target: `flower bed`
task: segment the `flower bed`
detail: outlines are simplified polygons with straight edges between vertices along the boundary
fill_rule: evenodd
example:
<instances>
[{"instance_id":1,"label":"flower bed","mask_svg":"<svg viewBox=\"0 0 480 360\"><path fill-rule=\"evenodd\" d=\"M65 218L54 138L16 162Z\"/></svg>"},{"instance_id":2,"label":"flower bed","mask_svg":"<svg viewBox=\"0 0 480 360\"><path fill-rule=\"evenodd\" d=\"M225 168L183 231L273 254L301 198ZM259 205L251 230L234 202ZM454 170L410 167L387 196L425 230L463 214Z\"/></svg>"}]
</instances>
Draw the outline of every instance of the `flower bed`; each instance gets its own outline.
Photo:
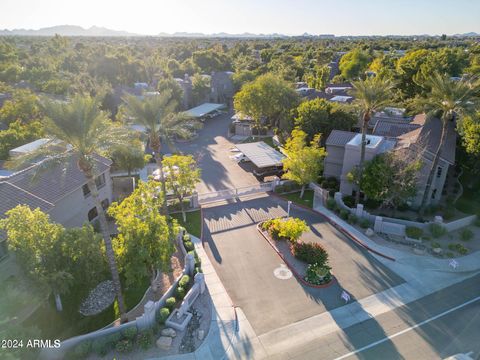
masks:
<instances>
[{"instance_id":1,"label":"flower bed","mask_svg":"<svg viewBox=\"0 0 480 360\"><path fill-rule=\"evenodd\" d=\"M317 287L322 287L331 283L332 281L331 269L328 265L328 253L320 244L314 243L306 243L298 240L303 232L309 229L303 220L293 218L289 219L280 219L278 218L269 220L259 224L258 229L276 251L282 258L298 279L306 285Z\"/></svg>"}]
</instances>

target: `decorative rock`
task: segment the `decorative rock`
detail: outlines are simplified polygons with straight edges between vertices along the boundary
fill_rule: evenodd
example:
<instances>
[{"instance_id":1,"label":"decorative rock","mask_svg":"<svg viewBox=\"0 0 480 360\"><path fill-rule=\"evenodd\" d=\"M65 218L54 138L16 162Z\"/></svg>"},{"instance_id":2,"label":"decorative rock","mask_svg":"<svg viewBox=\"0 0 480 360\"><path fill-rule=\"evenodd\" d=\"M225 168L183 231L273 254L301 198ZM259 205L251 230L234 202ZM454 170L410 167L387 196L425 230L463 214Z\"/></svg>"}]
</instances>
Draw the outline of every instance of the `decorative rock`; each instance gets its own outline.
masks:
<instances>
[{"instance_id":1,"label":"decorative rock","mask_svg":"<svg viewBox=\"0 0 480 360\"><path fill-rule=\"evenodd\" d=\"M205 335L205 331L200 329L199 329L197 333L197 336L198 340L202 341L203 340Z\"/></svg>"},{"instance_id":2,"label":"decorative rock","mask_svg":"<svg viewBox=\"0 0 480 360\"><path fill-rule=\"evenodd\" d=\"M86 299L82 303L79 310L80 313L85 316L90 316L95 315L101 312L113 303L115 299L116 293L114 287L113 282L109 280L100 283L91 291Z\"/></svg>"},{"instance_id":3,"label":"decorative rock","mask_svg":"<svg viewBox=\"0 0 480 360\"><path fill-rule=\"evenodd\" d=\"M164 350L170 350L172 343L172 337L166 336L161 336L156 342L156 343L157 348Z\"/></svg>"},{"instance_id":4,"label":"decorative rock","mask_svg":"<svg viewBox=\"0 0 480 360\"><path fill-rule=\"evenodd\" d=\"M366 236L370 237L374 235L374 231L370 228L366 228L368 229L365 231Z\"/></svg>"},{"instance_id":5,"label":"decorative rock","mask_svg":"<svg viewBox=\"0 0 480 360\"><path fill-rule=\"evenodd\" d=\"M173 338L177 335L175 330L171 328L166 328L162 330L161 333L162 336L167 336Z\"/></svg>"},{"instance_id":6,"label":"decorative rock","mask_svg":"<svg viewBox=\"0 0 480 360\"><path fill-rule=\"evenodd\" d=\"M436 247L438 248L433 248L433 252L437 254L441 254L443 252L442 248Z\"/></svg>"}]
</instances>

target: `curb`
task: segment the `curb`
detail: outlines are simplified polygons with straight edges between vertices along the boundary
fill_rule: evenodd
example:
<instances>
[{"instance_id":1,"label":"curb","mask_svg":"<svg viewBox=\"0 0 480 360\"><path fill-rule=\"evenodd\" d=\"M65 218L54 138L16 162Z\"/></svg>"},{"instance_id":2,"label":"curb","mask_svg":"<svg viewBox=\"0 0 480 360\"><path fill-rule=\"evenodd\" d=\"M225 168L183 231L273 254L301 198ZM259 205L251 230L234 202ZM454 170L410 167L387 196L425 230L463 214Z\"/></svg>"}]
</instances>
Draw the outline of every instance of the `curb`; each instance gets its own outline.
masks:
<instances>
[{"instance_id":1,"label":"curb","mask_svg":"<svg viewBox=\"0 0 480 360\"><path fill-rule=\"evenodd\" d=\"M378 251L373 249L353 234L340 225L340 224L332 219L328 216L312 208L306 206L302 204L298 204L292 201L292 205L303 209L312 212L321 216L325 219L336 229L346 236L351 240L368 251L371 252L388 260L395 261L397 260L390 256L384 254ZM270 194L285 201L289 201L280 195L272 192Z\"/></svg>"},{"instance_id":2,"label":"curb","mask_svg":"<svg viewBox=\"0 0 480 360\"><path fill-rule=\"evenodd\" d=\"M337 281L333 274L331 279L329 283L319 285L315 285L310 283L306 281L286 259L283 255L278 249L268 236L266 236L260 228L261 224L263 224L263 222L261 222L256 225L257 230L271 246L277 254L285 263L292 272L296 278L298 280L304 285L313 288L326 288L330 286Z\"/></svg>"}]
</instances>

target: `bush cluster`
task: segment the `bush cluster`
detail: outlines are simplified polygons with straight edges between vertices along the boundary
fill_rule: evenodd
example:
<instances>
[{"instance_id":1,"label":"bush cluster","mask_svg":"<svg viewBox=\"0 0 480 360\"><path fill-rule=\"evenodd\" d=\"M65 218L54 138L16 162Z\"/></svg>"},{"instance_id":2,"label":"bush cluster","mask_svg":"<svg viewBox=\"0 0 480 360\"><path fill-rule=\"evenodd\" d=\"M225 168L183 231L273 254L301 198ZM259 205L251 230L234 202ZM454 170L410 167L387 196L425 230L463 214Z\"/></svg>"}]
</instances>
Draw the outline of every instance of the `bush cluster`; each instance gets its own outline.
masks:
<instances>
[{"instance_id":1,"label":"bush cluster","mask_svg":"<svg viewBox=\"0 0 480 360\"><path fill-rule=\"evenodd\" d=\"M448 249L452 251L455 251L461 255L465 255L468 253L468 249L463 245L459 243L455 244L450 244L448 245Z\"/></svg>"},{"instance_id":2,"label":"bush cluster","mask_svg":"<svg viewBox=\"0 0 480 360\"><path fill-rule=\"evenodd\" d=\"M166 307L162 307L157 314L157 320L159 324L163 325L167 319L170 314L170 310Z\"/></svg>"},{"instance_id":3,"label":"bush cluster","mask_svg":"<svg viewBox=\"0 0 480 360\"><path fill-rule=\"evenodd\" d=\"M473 231L467 228L465 228L460 231L460 239L463 241L469 241L473 238L474 234Z\"/></svg>"},{"instance_id":4,"label":"bush cluster","mask_svg":"<svg viewBox=\"0 0 480 360\"><path fill-rule=\"evenodd\" d=\"M318 264L309 264L306 271L305 280L311 284L316 285L320 285L328 283L331 281L331 274L330 272L331 268L327 265L322 266Z\"/></svg>"},{"instance_id":5,"label":"bush cluster","mask_svg":"<svg viewBox=\"0 0 480 360\"><path fill-rule=\"evenodd\" d=\"M371 222L367 219L366 218L362 218L359 220L359 224L361 228L366 229L371 226Z\"/></svg>"},{"instance_id":6,"label":"bush cluster","mask_svg":"<svg viewBox=\"0 0 480 360\"><path fill-rule=\"evenodd\" d=\"M326 265L328 261L328 253L320 244L316 243L311 243L297 242L293 243L291 247L292 253L296 258L309 264L318 264L322 266Z\"/></svg>"},{"instance_id":7,"label":"bush cluster","mask_svg":"<svg viewBox=\"0 0 480 360\"><path fill-rule=\"evenodd\" d=\"M179 281L178 286L187 289L189 286L190 279L189 275L183 275Z\"/></svg>"},{"instance_id":8,"label":"bush cluster","mask_svg":"<svg viewBox=\"0 0 480 360\"><path fill-rule=\"evenodd\" d=\"M326 202L326 205L327 209L332 210L334 211L336 208L337 207L336 202L334 198L328 198Z\"/></svg>"},{"instance_id":9,"label":"bush cluster","mask_svg":"<svg viewBox=\"0 0 480 360\"><path fill-rule=\"evenodd\" d=\"M447 231L446 230L442 225L434 223L433 223L429 225L429 230L431 234L434 238L438 238L446 234Z\"/></svg>"},{"instance_id":10,"label":"bush cluster","mask_svg":"<svg viewBox=\"0 0 480 360\"><path fill-rule=\"evenodd\" d=\"M296 218L289 218L287 219L277 218L266 221L262 225L262 229L269 232L271 237L276 240L281 240L285 239L291 241L292 243L297 241L304 232L308 230L308 226L303 220Z\"/></svg>"},{"instance_id":11,"label":"bush cluster","mask_svg":"<svg viewBox=\"0 0 480 360\"><path fill-rule=\"evenodd\" d=\"M406 235L411 238L416 239L420 239L423 235L423 229L417 227L411 226L407 226L405 230Z\"/></svg>"},{"instance_id":12,"label":"bush cluster","mask_svg":"<svg viewBox=\"0 0 480 360\"><path fill-rule=\"evenodd\" d=\"M166 301L166 307L170 310L168 311L172 311L175 307L176 305L176 301L175 297L169 297Z\"/></svg>"}]
</instances>

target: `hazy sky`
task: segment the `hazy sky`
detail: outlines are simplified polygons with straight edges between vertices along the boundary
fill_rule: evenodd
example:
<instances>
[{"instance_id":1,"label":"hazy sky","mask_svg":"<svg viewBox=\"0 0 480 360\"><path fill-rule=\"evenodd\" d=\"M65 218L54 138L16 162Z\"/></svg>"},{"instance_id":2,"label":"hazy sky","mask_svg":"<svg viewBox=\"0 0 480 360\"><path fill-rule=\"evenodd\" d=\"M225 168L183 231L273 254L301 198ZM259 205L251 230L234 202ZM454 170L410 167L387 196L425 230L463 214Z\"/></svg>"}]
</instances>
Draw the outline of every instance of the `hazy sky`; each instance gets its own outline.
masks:
<instances>
[{"instance_id":1,"label":"hazy sky","mask_svg":"<svg viewBox=\"0 0 480 360\"><path fill-rule=\"evenodd\" d=\"M50 26L68 24L89 27L93 25L143 34L153 35L162 32L174 32L178 31L212 33L217 32L240 33L244 32L265 33L301 34L307 32L312 34L331 33L336 35L407 34L450 34L474 31L480 33L480 0L269 0L133 0L129 1L119 0L0 0L0 29L24 28L35 29Z\"/></svg>"}]
</instances>

